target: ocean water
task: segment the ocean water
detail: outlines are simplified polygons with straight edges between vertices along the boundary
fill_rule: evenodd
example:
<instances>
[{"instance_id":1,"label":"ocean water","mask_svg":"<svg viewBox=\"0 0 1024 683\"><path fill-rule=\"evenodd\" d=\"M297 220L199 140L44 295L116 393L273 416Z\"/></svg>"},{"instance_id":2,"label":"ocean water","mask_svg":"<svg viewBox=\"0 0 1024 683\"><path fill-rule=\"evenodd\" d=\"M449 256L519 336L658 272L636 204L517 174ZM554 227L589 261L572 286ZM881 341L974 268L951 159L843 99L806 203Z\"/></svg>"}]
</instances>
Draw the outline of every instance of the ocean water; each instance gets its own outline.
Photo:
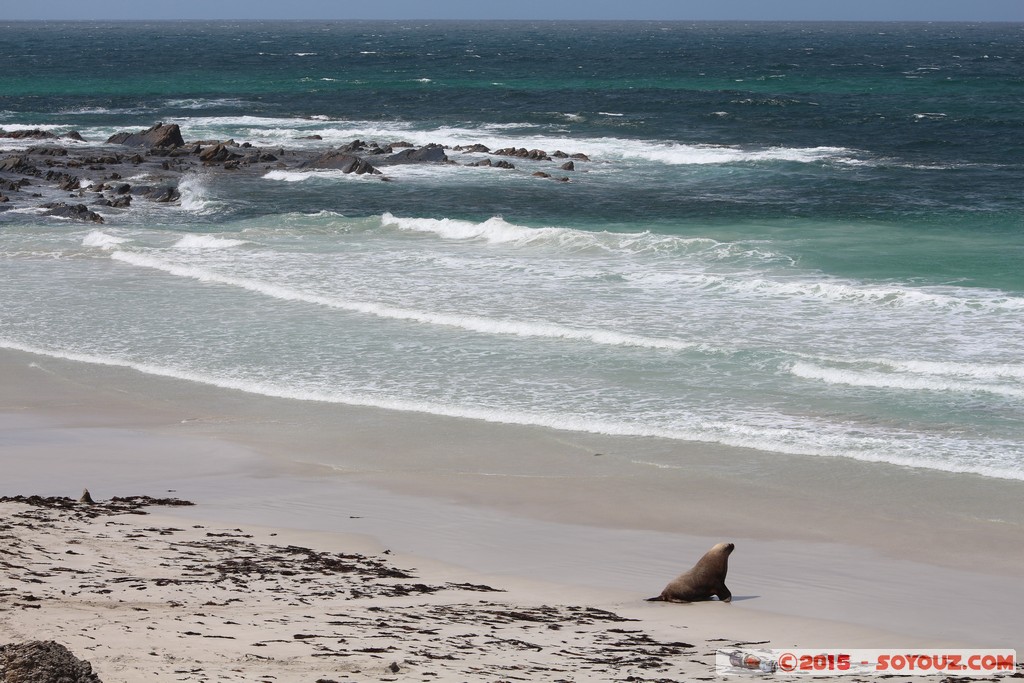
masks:
<instances>
[{"instance_id":1,"label":"ocean water","mask_svg":"<svg viewBox=\"0 0 1024 683\"><path fill-rule=\"evenodd\" d=\"M106 211L104 226L68 222L20 209L0 211L0 345L295 400L363 405L585 432L736 446L809 458L847 458L990 477L1024 479L1024 24L386 23L0 23L0 129L76 130L93 143L161 121L178 123L187 140L229 138L268 147L321 148L362 140L536 148L586 154L573 171L559 171L560 163L518 160L515 171L465 166L490 155L448 151L455 164L388 168L389 181L332 172L270 169L254 177L197 172L182 179L180 205L136 203L130 211ZM683 467L685 458L669 448L643 467ZM34 143L0 139L0 157ZM570 181L532 177L538 169Z\"/></svg>"}]
</instances>

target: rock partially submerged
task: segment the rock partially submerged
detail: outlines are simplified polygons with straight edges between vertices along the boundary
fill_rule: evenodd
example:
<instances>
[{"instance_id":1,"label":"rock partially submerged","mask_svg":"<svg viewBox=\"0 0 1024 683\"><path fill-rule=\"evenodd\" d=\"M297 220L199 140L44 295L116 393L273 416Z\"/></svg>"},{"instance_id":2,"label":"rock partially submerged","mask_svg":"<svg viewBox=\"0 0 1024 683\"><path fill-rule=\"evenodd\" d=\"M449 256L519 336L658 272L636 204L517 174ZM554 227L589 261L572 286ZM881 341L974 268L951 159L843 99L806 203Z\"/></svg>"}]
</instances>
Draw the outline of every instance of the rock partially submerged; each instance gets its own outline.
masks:
<instances>
[{"instance_id":1,"label":"rock partially submerged","mask_svg":"<svg viewBox=\"0 0 1024 683\"><path fill-rule=\"evenodd\" d=\"M107 144L118 144L139 147L171 148L185 146L178 124L168 124L158 123L148 129L137 133L121 132L112 136L107 140Z\"/></svg>"},{"instance_id":2,"label":"rock partially submerged","mask_svg":"<svg viewBox=\"0 0 1024 683\"><path fill-rule=\"evenodd\" d=\"M361 158L343 149L327 152L300 165L301 168L316 169L330 169L339 170L344 173L367 174L378 174L382 173L372 165Z\"/></svg>"},{"instance_id":3,"label":"rock partially submerged","mask_svg":"<svg viewBox=\"0 0 1024 683\"><path fill-rule=\"evenodd\" d=\"M46 210L45 215L58 217L87 222L104 223L104 219L97 213L91 210L85 204L68 204L64 202L55 202L42 205Z\"/></svg>"},{"instance_id":4,"label":"rock partially submerged","mask_svg":"<svg viewBox=\"0 0 1024 683\"><path fill-rule=\"evenodd\" d=\"M102 683L101 679L94 673L89 662L78 658L66 647L54 641L30 641L25 643L0 645L0 683Z\"/></svg>"},{"instance_id":5,"label":"rock partially submerged","mask_svg":"<svg viewBox=\"0 0 1024 683\"><path fill-rule=\"evenodd\" d=\"M55 139L57 136L47 131L39 129L24 129L15 131L8 132L0 130L0 138L19 139Z\"/></svg>"},{"instance_id":6,"label":"rock partially submerged","mask_svg":"<svg viewBox=\"0 0 1024 683\"><path fill-rule=\"evenodd\" d=\"M395 164L420 163L443 163L449 161L442 145L430 144L417 149L405 149L401 151L390 155L378 163Z\"/></svg>"},{"instance_id":7,"label":"rock partially submerged","mask_svg":"<svg viewBox=\"0 0 1024 683\"><path fill-rule=\"evenodd\" d=\"M103 207L122 212L135 206L133 198L159 203L174 203L182 198L178 186L184 174L231 172L252 177L265 175L268 171L294 169L330 169L388 180L381 168L413 164L456 164L447 152L489 156L465 158L460 162L468 166L517 170L508 158L521 159L535 168L529 171L534 177L568 181L568 177L552 177L554 166L532 173L538 165L549 164L555 159L589 161L586 155L511 147L493 150L479 143L449 147L434 143L418 147L406 141L368 142L358 139L334 149L326 150L272 148L263 150L247 142L205 140L186 142L178 125L159 123L145 130L118 132L101 145L82 144L81 136L74 132L59 137L45 130L0 131L0 138L47 141L0 157L0 213L23 208L42 208L44 215L86 222L104 223L104 217L85 206ZM145 184L129 185L120 181L126 174L145 179ZM571 161L561 162L561 171L578 170ZM72 145L54 141L62 138L76 140Z\"/></svg>"}]
</instances>

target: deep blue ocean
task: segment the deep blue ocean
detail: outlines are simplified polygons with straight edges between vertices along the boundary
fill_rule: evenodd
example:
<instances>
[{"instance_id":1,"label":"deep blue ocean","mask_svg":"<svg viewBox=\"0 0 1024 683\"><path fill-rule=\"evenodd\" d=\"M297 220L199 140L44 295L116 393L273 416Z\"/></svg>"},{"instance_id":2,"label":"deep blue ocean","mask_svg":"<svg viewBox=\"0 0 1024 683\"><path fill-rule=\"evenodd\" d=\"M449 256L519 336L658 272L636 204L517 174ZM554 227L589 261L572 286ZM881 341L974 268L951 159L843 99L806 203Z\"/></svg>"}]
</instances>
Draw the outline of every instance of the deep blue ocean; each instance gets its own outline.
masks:
<instances>
[{"instance_id":1,"label":"deep blue ocean","mask_svg":"<svg viewBox=\"0 0 1024 683\"><path fill-rule=\"evenodd\" d=\"M367 405L577 431L743 447L810 458L837 457L1024 480L1024 24L610 23L21 23L0 21L0 130L76 131L95 145L117 132L176 122L187 140L232 139L266 148L325 149L358 140L556 150L588 156L563 172L563 161L514 160L515 170L466 166L497 155L448 149L451 164L390 167L389 181L328 171L269 170L256 176L196 172L180 181L181 202L106 210L102 227L64 221L22 208L0 210L0 345L291 399ZM0 160L38 141L0 139ZM661 460L636 466L685 467L669 448ZM570 182L533 176L539 170Z\"/></svg>"}]
</instances>

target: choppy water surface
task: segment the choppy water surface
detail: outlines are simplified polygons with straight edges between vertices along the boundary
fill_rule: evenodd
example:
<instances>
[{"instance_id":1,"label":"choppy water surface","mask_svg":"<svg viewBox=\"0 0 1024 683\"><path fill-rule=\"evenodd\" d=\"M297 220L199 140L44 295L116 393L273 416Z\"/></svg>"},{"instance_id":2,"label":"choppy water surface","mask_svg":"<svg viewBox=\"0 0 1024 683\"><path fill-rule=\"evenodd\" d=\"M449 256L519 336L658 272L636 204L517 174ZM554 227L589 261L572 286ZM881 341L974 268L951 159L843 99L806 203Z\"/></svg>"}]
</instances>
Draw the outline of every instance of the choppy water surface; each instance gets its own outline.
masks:
<instances>
[{"instance_id":1,"label":"choppy water surface","mask_svg":"<svg viewBox=\"0 0 1024 683\"><path fill-rule=\"evenodd\" d=\"M183 180L181 206L137 204L98 228L42 217L31 211L0 211L0 345L290 398L358 404L585 431L726 444L811 457L846 457L1024 480L1024 29L1020 25L870 24L148 24L0 24L0 127L78 130L89 141L161 121L179 123L187 139L232 138L262 146L325 147L357 139L565 150L591 158L565 173L552 162L517 161L516 171L464 166L487 155L448 151L453 165L393 167L388 182L325 171L268 170L257 178L196 174ZM534 169L569 176L569 184L532 177ZM0 140L9 151L28 142Z\"/></svg>"}]
</instances>

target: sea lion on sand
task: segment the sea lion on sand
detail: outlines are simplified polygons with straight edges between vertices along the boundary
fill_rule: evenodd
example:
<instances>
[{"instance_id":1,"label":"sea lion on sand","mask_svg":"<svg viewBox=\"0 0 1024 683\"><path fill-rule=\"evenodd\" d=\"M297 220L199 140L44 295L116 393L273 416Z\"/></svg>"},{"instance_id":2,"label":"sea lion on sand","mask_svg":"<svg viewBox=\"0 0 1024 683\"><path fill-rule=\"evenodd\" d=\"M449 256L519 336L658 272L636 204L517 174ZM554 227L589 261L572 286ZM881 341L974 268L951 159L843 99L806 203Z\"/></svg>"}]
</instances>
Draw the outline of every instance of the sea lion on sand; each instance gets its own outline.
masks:
<instances>
[{"instance_id":1,"label":"sea lion on sand","mask_svg":"<svg viewBox=\"0 0 1024 683\"><path fill-rule=\"evenodd\" d=\"M735 547L733 543L719 543L706 553L693 568L677 577L667 585L660 595L648 599L648 601L689 602L708 600L713 596L717 596L720 601L731 602L731 593L725 584L729 556Z\"/></svg>"}]
</instances>

